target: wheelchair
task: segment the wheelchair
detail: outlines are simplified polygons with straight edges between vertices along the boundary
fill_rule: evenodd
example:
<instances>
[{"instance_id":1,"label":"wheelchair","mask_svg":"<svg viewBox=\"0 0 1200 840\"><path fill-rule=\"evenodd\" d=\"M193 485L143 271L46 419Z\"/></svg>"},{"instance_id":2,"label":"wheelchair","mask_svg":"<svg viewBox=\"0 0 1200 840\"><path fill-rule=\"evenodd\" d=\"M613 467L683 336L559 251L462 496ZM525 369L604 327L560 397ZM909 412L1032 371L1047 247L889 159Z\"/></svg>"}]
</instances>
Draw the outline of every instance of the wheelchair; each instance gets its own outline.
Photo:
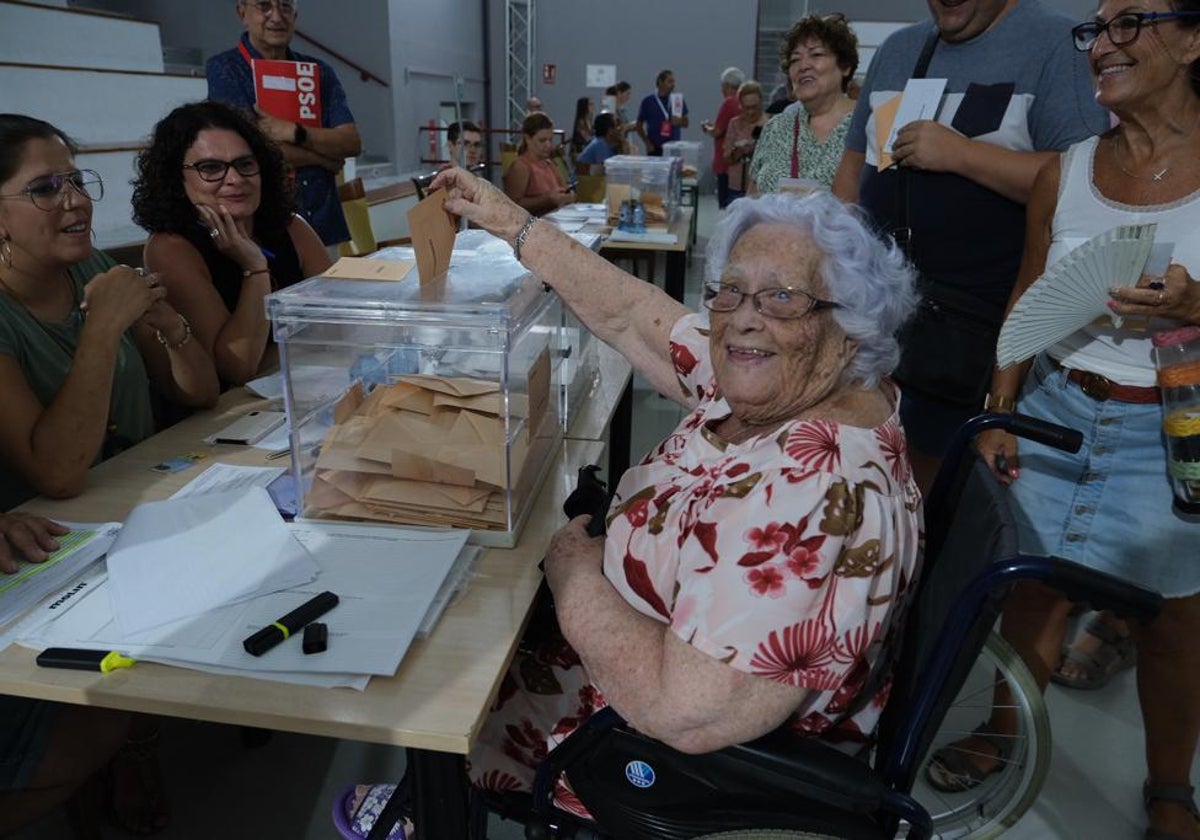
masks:
<instances>
[{"instance_id":1,"label":"wheelchair","mask_svg":"<svg viewBox=\"0 0 1200 840\"><path fill-rule=\"evenodd\" d=\"M701 755L685 755L632 729L613 708L602 709L553 750L538 770L532 796L476 794L473 838L485 840L487 809L524 823L528 840L798 840L802 838L994 838L1012 824L1036 798L1049 758L1049 726L1036 684L1015 653L992 631L1013 582L1039 580L1078 601L1145 623L1157 616L1162 597L1117 578L1058 558L1021 556L1004 490L968 444L979 432L993 428L1074 452L1082 437L1075 431L1017 414L983 414L960 428L926 502L925 558L896 651L889 659L893 682L871 754L853 757L825 742L776 731L754 741ZM990 712L994 682L1006 681L1021 718L1010 765L964 794L935 794L916 780L929 754L936 745L962 737ZM554 807L554 786L561 774L595 820L588 823Z\"/></svg>"}]
</instances>

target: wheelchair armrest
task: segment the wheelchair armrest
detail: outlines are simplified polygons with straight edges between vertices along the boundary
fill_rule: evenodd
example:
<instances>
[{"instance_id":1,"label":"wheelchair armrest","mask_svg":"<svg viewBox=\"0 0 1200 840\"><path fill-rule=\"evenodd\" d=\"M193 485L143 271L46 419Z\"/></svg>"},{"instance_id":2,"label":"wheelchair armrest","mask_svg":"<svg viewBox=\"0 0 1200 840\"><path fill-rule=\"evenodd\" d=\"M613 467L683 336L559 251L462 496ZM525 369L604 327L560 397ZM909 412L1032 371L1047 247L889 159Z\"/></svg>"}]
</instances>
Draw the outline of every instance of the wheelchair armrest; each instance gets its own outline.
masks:
<instances>
[{"instance_id":1,"label":"wheelchair armrest","mask_svg":"<svg viewBox=\"0 0 1200 840\"><path fill-rule=\"evenodd\" d=\"M1019 577L1037 579L1067 595L1071 600L1088 604L1095 610L1110 610L1120 617L1148 623L1158 616L1162 603L1162 597L1159 593L1143 588L1118 577L1060 558L1041 558L1017 557L1005 564Z\"/></svg>"}]
</instances>

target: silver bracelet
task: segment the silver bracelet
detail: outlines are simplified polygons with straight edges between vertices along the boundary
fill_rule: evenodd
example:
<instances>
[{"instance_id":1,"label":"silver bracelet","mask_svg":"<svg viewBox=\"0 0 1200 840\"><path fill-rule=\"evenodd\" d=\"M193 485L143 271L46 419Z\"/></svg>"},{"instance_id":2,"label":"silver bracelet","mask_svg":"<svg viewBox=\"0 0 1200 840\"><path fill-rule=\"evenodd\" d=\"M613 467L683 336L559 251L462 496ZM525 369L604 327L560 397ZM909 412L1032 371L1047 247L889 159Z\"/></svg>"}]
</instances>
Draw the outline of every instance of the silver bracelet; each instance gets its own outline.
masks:
<instances>
[{"instance_id":1,"label":"silver bracelet","mask_svg":"<svg viewBox=\"0 0 1200 840\"><path fill-rule=\"evenodd\" d=\"M184 328L184 335L182 339L176 343L171 343L162 331L156 330L156 337L159 343L163 345L168 350L178 350L188 344L192 337L192 331L189 321L181 314L177 313L180 322Z\"/></svg>"},{"instance_id":2,"label":"silver bracelet","mask_svg":"<svg viewBox=\"0 0 1200 840\"><path fill-rule=\"evenodd\" d=\"M534 224L538 219L530 213L526 221L514 240L513 249L515 258L519 261L521 260L521 248L525 243Z\"/></svg>"}]
</instances>

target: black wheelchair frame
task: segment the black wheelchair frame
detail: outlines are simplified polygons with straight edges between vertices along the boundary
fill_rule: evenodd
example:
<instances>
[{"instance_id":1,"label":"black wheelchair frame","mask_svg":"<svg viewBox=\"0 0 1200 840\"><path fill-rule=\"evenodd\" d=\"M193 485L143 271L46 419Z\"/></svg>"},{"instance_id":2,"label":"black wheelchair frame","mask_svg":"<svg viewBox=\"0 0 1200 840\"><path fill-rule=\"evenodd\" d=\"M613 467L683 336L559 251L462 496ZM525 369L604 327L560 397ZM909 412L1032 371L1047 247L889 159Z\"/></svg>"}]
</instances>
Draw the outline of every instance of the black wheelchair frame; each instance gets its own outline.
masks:
<instances>
[{"instance_id":1,"label":"black wheelchair frame","mask_svg":"<svg viewBox=\"0 0 1200 840\"><path fill-rule=\"evenodd\" d=\"M532 796L476 794L472 836L485 840L486 818L481 806L524 823L526 838L614 838L618 840L685 840L725 831L779 829L861 840L895 837L904 822L909 840L926 840L933 831L929 813L911 794L916 774L947 710L966 679L1000 613L1006 593L1019 580L1038 580L1098 609L1108 609L1125 618L1148 623L1159 613L1161 596L1116 578L1061 559L1020 555L1015 529L1002 487L969 444L978 433L995 427L1067 451L1077 451L1082 439L1078 432L1018 414L984 414L970 420L958 432L925 504L925 555L896 651L882 667L891 667L893 683L877 734L873 757L851 756L820 740L777 731L751 742L700 755L685 755L632 729L611 707L597 713L553 750L538 770ZM554 806L554 784L562 773L595 820L583 822ZM644 786L646 767L655 783ZM379 838L387 836L381 819Z\"/></svg>"}]
</instances>

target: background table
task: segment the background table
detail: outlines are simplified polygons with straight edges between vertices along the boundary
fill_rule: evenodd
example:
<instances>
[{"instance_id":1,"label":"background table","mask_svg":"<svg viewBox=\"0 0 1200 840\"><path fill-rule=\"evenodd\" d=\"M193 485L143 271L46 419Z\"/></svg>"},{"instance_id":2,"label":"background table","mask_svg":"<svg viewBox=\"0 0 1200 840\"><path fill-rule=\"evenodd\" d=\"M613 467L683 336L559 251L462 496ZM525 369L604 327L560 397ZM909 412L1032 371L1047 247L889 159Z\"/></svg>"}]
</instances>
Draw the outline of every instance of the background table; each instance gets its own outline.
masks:
<instances>
[{"instance_id":1,"label":"background table","mask_svg":"<svg viewBox=\"0 0 1200 840\"><path fill-rule=\"evenodd\" d=\"M687 256L690 246L690 235L692 220L695 212L694 208L685 207L680 209L680 215L668 228L669 232L675 234L676 240L673 244L642 242L605 240L601 248L601 253L612 249L639 251L648 251L665 254L666 262L666 271L664 287L669 295L682 303L686 278Z\"/></svg>"}]
</instances>

